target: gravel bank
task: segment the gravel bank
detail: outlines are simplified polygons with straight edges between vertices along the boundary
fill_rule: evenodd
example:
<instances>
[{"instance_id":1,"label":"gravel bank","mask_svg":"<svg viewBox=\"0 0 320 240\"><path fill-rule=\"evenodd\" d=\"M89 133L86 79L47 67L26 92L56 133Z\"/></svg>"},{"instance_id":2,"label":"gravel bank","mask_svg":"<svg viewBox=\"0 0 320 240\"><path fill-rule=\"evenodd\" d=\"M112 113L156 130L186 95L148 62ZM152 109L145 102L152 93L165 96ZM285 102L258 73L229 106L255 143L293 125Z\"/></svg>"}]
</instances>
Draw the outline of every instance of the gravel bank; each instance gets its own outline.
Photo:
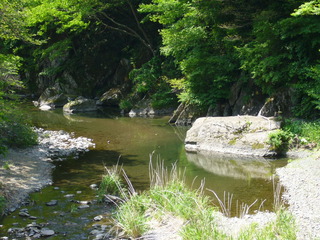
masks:
<instances>
[{"instance_id":1,"label":"gravel bank","mask_svg":"<svg viewBox=\"0 0 320 240\"><path fill-rule=\"evenodd\" d=\"M6 156L0 156L0 180L1 186L0 190L8 198L7 212L12 212L25 203L28 196L31 193L39 190L45 186L52 184L51 173L54 166L51 162L58 160L62 160L71 155L75 157L84 152L88 151L90 147L95 147L91 139L80 137L76 138L71 134L61 131L48 131L41 129L34 129L38 133L39 144L33 147L25 149L10 149Z\"/></svg>"},{"instance_id":2,"label":"gravel bank","mask_svg":"<svg viewBox=\"0 0 320 240\"><path fill-rule=\"evenodd\" d=\"M277 174L279 175L281 184L284 186L285 190L283 197L289 204L289 209L293 214L295 216L298 228L298 240L320 239L320 158L320 153L314 153L313 155L290 162L286 167L277 169Z\"/></svg>"}]
</instances>

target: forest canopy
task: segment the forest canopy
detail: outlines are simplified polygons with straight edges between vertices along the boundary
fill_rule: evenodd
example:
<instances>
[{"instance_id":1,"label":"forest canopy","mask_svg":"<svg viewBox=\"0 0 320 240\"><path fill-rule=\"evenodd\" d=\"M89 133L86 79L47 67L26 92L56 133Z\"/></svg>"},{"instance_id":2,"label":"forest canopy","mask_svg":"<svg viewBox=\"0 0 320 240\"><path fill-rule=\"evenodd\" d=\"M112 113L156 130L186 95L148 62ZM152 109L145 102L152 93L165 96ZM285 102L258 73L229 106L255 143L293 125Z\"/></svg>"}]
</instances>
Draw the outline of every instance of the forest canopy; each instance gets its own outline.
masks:
<instances>
[{"instance_id":1,"label":"forest canopy","mask_svg":"<svg viewBox=\"0 0 320 240\"><path fill-rule=\"evenodd\" d=\"M40 95L45 89L58 83L62 86L76 86L75 93L91 97L98 97L113 86L112 77L122 59L129 59L131 68L129 84L119 107L126 108L133 105L138 99L149 98L155 107L174 105L179 102L207 108L218 103L224 104L237 95L234 90L237 86L246 90L243 97L247 100L258 94L265 99L284 94L290 98L293 117L319 117L320 101L320 1L286 0L248 0L225 1L183 0L122 0L118 1L88 0L84 1L74 0L1 0L0 5L0 36L1 40L0 53L1 84L2 96L8 89L9 78L12 85L17 76L30 92Z\"/></svg>"}]
</instances>

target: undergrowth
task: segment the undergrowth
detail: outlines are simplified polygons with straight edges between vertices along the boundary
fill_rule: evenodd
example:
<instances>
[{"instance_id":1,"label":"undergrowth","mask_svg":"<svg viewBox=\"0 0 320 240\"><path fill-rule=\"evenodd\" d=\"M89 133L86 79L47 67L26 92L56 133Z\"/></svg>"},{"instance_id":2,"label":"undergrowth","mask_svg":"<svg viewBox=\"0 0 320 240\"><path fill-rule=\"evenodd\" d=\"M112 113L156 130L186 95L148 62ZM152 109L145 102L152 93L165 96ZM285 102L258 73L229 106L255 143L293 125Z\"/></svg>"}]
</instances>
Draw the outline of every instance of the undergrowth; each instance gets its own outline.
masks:
<instances>
[{"instance_id":1,"label":"undergrowth","mask_svg":"<svg viewBox=\"0 0 320 240\"><path fill-rule=\"evenodd\" d=\"M136 239L141 237L153 227L150 224L151 220L157 219L160 223L166 215L172 216L183 220L184 224L179 230L179 235L185 240L224 239L232 240L235 239L243 240L260 239L296 239L296 230L294 220L291 214L283 208L279 201L275 201L275 210L277 215L276 219L263 226L256 224L250 225L247 229L243 229L236 238L228 233L222 231L218 226L218 207L213 206L212 199L203 194L204 182L202 182L200 187L196 190L192 190L187 187L183 179L184 173L182 175L175 164L170 171L164 166L163 162L153 166L151 156L150 165L150 189L139 194L135 192L131 183L126 174L124 177L129 187L128 189L123 189L125 185L116 184L123 199L118 205L117 209L114 214L114 221L115 225L114 229L125 233L126 237ZM275 198L279 198L280 189L275 190Z\"/></svg>"}]
</instances>

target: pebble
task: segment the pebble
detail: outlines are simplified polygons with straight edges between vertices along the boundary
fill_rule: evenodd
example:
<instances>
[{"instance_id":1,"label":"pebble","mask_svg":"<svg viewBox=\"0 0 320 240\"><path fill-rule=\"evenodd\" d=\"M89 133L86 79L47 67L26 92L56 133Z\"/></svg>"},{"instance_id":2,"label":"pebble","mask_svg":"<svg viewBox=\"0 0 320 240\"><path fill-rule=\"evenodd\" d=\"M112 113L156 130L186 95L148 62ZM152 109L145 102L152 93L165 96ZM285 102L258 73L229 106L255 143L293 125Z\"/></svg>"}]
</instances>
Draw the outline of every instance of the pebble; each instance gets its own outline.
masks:
<instances>
[{"instance_id":1,"label":"pebble","mask_svg":"<svg viewBox=\"0 0 320 240\"><path fill-rule=\"evenodd\" d=\"M54 206L58 204L58 201L56 200L52 200L48 202L45 204L48 206Z\"/></svg>"},{"instance_id":2,"label":"pebble","mask_svg":"<svg viewBox=\"0 0 320 240\"><path fill-rule=\"evenodd\" d=\"M43 228L43 230L42 228L40 233L41 235L42 236L46 237L54 235L56 233L52 230Z\"/></svg>"},{"instance_id":3,"label":"pebble","mask_svg":"<svg viewBox=\"0 0 320 240\"><path fill-rule=\"evenodd\" d=\"M94 217L94 221L101 221L103 218L103 216L101 215Z\"/></svg>"},{"instance_id":4,"label":"pebble","mask_svg":"<svg viewBox=\"0 0 320 240\"><path fill-rule=\"evenodd\" d=\"M90 187L91 189L96 190L98 187L98 185L96 184L91 184Z\"/></svg>"},{"instance_id":5,"label":"pebble","mask_svg":"<svg viewBox=\"0 0 320 240\"><path fill-rule=\"evenodd\" d=\"M75 196L74 194L68 194L63 197L70 198L71 198Z\"/></svg>"},{"instance_id":6,"label":"pebble","mask_svg":"<svg viewBox=\"0 0 320 240\"><path fill-rule=\"evenodd\" d=\"M79 208L77 209L83 209L91 207L88 205L81 205L77 207Z\"/></svg>"},{"instance_id":7,"label":"pebble","mask_svg":"<svg viewBox=\"0 0 320 240\"><path fill-rule=\"evenodd\" d=\"M30 217L29 213L25 212L19 212L19 216L24 217Z\"/></svg>"}]
</instances>

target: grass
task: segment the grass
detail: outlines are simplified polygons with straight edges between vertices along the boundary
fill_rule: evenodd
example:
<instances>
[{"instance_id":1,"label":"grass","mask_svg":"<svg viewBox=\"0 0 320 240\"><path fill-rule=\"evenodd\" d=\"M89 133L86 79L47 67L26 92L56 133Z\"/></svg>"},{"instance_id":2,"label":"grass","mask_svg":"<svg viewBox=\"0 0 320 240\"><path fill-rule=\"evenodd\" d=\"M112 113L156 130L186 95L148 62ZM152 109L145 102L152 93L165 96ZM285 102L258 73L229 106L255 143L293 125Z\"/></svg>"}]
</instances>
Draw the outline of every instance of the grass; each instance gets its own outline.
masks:
<instances>
[{"instance_id":1,"label":"grass","mask_svg":"<svg viewBox=\"0 0 320 240\"><path fill-rule=\"evenodd\" d=\"M127 238L138 239L151 229L150 222L155 219L161 222L163 216L172 216L183 220L184 224L179 230L180 237L187 240L222 239L234 240L233 239L249 240L254 239L296 239L296 230L294 220L291 214L283 208L280 202L280 191L277 187L275 191L275 199L274 204L277 216L275 220L262 227L257 224L252 224L248 228L241 231L237 238L226 233L219 229L217 220L218 210L212 203L212 199L203 194L204 184L204 180L198 189L192 190L187 187L184 181L184 174L179 171L176 165L173 165L170 171L165 167L163 162L159 161L154 167L151 155L150 160L150 189L139 194L135 192L131 183L126 175L124 176L130 189L125 190L123 184L116 184L120 189L119 191L124 201L119 203L118 207L114 214L115 229L122 231ZM229 204L232 200L232 195L228 195L227 205L225 207L227 210ZM250 206L246 205L242 213L247 213Z\"/></svg>"},{"instance_id":2,"label":"grass","mask_svg":"<svg viewBox=\"0 0 320 240\"><path fill-rule=\"evenodd\" d=\"M284 122L283 130L292 134L295 136L294 142L295 142L296 147L299 147L312 144L313 145L319 145L320 141L320 121L308 121L287 119Z\"/></svg>"},{"instance_id":3,"label":"grass","mask_svg":"<svg viewBox=\"0 0 320 240\"><path fill-rule=\"evenodd\" d=\"M5 161L2 167L2 168L6 170L10 170L11 169L10 166L11 164L7 161Z\"/></svg>"},{"instance_id":4,"label":"grass","mask_svg":"<svg viewBox=\"0 0 320 240\"><path fill-rule=\"evenodd\" d=\"M122 169L118 164L109 169L105 167L106 172L107 174L102 177L102 180L99 186L98 193L98 199L102 202L105 197L105 195L121 195L121 190L124 190L122 181L121 177L120 173L121 174Z\"/></svg>"},{"instance_id":5,"label":"grass","mask_svg":"<svg viewBox=\"0 0 320 240\"><path fill-rule=\"evenodd\" d=\"M4 212L6 205L7 201L5 197L4 196L0 194L0 214L1 216Z\"/></svg>"}]
</instances>

